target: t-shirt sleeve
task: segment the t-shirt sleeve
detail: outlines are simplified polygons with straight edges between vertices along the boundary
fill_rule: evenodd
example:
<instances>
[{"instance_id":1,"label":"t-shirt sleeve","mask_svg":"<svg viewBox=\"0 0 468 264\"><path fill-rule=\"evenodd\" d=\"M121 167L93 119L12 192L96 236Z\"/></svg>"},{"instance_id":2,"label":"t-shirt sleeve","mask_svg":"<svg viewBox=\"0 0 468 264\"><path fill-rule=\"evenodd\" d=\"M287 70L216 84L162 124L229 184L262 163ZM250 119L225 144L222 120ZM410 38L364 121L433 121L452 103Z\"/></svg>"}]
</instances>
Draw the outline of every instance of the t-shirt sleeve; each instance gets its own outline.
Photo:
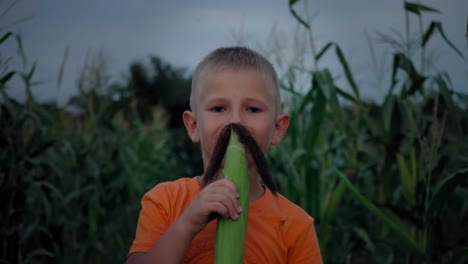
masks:
<instances>
[{"instance_id":1,"label":"t-shirt sleeve","mask_svg":"<svg viewBox=\"0 0 468 264\"><path fill-rule=\"evenodd\" d=\"M291 249L288 254L288 263L302 263L323 264L322 260L319 245L314 226L313 220L302 232L300 232Z\"/></svg>"},{"instance_id":2,"label":"t-shirt sleeve","mask_svg":"<svg viewBox=\"0 0 468 264\"><path fill-rule=\"evenodd\" d=\"M165 210L164 192L163 188L160 186L156 186L155 189L144 195L141 202L142 208L140 212L136 230L135 238L129 250L129 254L137 252L146 252L157 242L167 229L169 224L167 211Z\"/></svg>"}]
</instances>

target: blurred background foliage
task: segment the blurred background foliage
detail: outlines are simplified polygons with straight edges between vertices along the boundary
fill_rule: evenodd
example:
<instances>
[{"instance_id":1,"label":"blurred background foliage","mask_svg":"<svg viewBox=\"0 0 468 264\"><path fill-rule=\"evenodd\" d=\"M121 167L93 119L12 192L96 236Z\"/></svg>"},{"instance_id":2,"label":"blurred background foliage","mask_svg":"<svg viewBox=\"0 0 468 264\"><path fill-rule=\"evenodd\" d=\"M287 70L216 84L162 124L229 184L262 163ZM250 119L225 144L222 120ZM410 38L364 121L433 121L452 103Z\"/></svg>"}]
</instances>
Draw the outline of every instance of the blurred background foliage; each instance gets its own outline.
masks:
<instances>
[{"instance_id":1,"label":"blurred background foliage","mask_svg":"<svg viewBox=\"0 0 468 264\"><path fill-rule=\"evenodd\" d=\"M305 37L306 52L297 52L298 58L287 64L273 53L265 52L281 71L281 86L284 98L283 108L291 115L290 128L283 142L272 148L268 154L273 174L283 194L314 216L324 263L466 263L468 259L468 195L468 95L452 87L449 72L430 70L426 53L427 45L433 36L439 36L446 42L448 52L457 52L463 61L463 54L446 37L441 23L418 24L418 45L414 49L414 34L408 34L392 55L392 68L384 73L389 81L387 92L381 102L366 100L339 45L330 41L321 47L316 47L311 20L298 13L298 1L289 0L289 9L300 25L296 33ZM151 57L148 64L137 62L129 66L129 77L122 83L109 83L105 58L99 52L86 60L77 83L79 93L62 107L53 102L39 102L33 97L35 64L28 64L20 36L13 32L1 32L0 46L10 40L18 44L18 56L23 62L22 69L9 69L10 57L0 57L0 200L2 204L0 215L0 262L5 263L95 263L124 262L134 235L142 195L157 183L200 174L202 167L198 146L191 143L185 132L181 121L182 112L189 108L190 76L185 69L172 66L159 57ZM410 27L408 16L420 17L437 9L417 3L405 2L406 26ZM25 102L18 101L8 95L12 78L20 78L27 95ZM340 70L321 67L323 56L331 56L339 62Z\"/></svg>"}]
</instances>

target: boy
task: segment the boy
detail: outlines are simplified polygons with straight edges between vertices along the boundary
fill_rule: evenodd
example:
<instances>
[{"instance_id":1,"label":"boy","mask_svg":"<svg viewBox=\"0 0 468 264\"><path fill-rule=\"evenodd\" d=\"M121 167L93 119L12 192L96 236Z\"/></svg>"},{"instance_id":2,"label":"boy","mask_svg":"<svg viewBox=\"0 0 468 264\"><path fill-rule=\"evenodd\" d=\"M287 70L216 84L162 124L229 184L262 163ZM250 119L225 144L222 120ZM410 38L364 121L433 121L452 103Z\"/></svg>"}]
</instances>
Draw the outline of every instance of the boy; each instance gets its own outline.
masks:
<instances>
[{"instance_id":1,"label":"boy","mask_svg":"<svg viewBox=\"0 0 468 264\"><path fill-rule=\"evenodd\" d=\"M190 101L191 111L184 112L183 120L189 136L194 143L200 143L204 169L204 175L182 179L157 185L144 196L135 238L129 252L127 263L212 263L214 258L214 248L216 228L216 221L211 221L214 214L237 219L243 210L249 210L244 263L322 263L312 218L304 211L268 186L259 183L257 169L250 156L248 164L250 179L250 208L240 208L238 200L239 195L235 185L227 179L208 181L204 178L220 133L229 124L240 124L248 130L263 153L267 151L270 144L279 144L289 125L289 115L280 113L280 95L277 76L273 67L266 59L256 52L243 47L230 47L218 49L209 54L197 67L193 75Z\"/></svg>"}]
</instances>

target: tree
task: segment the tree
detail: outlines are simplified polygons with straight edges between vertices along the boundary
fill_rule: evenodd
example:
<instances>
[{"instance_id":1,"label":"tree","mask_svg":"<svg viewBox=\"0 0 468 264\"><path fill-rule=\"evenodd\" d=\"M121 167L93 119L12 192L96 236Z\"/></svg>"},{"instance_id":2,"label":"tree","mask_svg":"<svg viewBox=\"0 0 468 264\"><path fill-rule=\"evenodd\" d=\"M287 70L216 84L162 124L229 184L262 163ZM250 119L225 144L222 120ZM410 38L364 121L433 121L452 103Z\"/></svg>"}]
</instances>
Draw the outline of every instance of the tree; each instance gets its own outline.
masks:
<instances>
[{"instance_id":1,"label":"tree","mask_svg":"<svg viewBox=\"0 0 468 264\"><path fill-rule=\"evenodd\" d=\"M182 112L189 109L189 100L191 80L186 74L185 68L175 68L155 55L150 58L150 71L146 70L144 65L138 61L130 65L130 77L128 81L128 88L135 97L137 101L137 108L140 118L145 122L156 121L152 120L151 109L158 105L163 107L168 116L168 128L177 128L182 127Z\"/></svg>"}]
</instances>

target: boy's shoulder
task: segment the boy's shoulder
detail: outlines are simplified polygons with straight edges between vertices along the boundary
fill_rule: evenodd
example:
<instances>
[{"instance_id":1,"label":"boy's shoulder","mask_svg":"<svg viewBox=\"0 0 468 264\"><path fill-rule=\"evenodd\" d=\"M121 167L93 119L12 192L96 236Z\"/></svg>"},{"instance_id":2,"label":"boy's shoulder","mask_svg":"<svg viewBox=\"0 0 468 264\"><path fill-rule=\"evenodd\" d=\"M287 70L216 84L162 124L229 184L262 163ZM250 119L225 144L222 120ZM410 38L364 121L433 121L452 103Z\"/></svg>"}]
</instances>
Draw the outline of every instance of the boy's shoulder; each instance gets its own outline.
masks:
<instances>
[{"instance_id":1,"label":"boy's shoulder","mask_svg":"<svg viewBox=\"0 0 468 264\"><path fill-rule=\"evenodd\" d=\"M281 194L279 192L276 196L280 207L282 211L288 215L296 217L303 219L306 219L313 222L313 218L302 208Z\"/></svg>"},{"instance_id":2,"label":"boy's shoulder","mask_svg":"<svg viewBox=\"0 0 468 264\"><path fill-rule=\"evenodd\" d=\"M162 182L157 184L144 195L151 199L162 196L166 195L171 196L186 196L186 195L199 192L200 188L199 183L198 185L197 177L185 177L170 181Z\"/></svg>"},{"instance_id":3,"label":"boy's shoulder","mask_svg":"<svg viewBox=\"0 0 468 264\"><path fill-rule=\"evenodd\" d=\"M290 200L286 197L279 193L273 194L269 189L261 200L254 203L254 210L257 211L257 210L263 214L271 215L271 217L280 217L282 221L286 221L290 223L299 223L299 225L309 225L313 224L314 220L305 210Z\"/></svg>"},{"instance_id":4,"label":"boy's shoulder","mask_svg":"<svg viewBox=\"0 0 468 264\"><path fill-rule=\"evenodd\" d=\"M310 232L311 229L314 229L314 219L306 211L278 192L275 196L269 190L269 194L264 202L265 208L261 213L265 218L272 219L273 222L279 221L280 225L277 225L280 229L281 234L283 234L285 239L289 241L294 241L303 234Z\"/></svg>"},{"instance_id":5,"label":"boy's shoulder","mask_svg":"<svg viewBox=\"0 0 468 264\"><path fill-rule=\"evenodd\" d=\"M198 184L197 177L184 177L171 181L167 181L156 184L153 188L154 189L168 189L194 187Z\"/></svg>"}]
</instances>

